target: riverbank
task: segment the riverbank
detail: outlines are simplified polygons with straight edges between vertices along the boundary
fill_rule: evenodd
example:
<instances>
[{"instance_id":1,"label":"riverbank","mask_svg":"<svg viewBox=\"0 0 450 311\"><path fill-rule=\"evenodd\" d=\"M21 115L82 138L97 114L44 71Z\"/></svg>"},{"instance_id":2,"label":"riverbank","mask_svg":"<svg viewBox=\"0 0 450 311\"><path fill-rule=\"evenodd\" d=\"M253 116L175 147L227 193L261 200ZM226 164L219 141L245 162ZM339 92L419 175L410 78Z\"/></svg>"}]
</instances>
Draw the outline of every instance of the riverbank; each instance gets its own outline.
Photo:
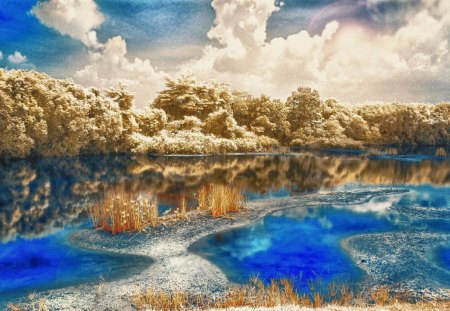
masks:
<instances>
[{"instance_id":1,"label":"riverbank","mask_svg":"<svg viewBox=\"0 0 450 311\"><path fill-rule=\"evenodd\" d=\"M450 303L445 303L427 302L429 303L409 304L396 304L388 306L377 306L355 307L328 306L323 308L308 308L292 306L281 306L270 308L230 308L225 310L230 311L296 311L312 311L310 310L319 311L445 311L450 310ZM221 311L226 309L215 309L214 311Z\"/></svg>"}]
</instances>

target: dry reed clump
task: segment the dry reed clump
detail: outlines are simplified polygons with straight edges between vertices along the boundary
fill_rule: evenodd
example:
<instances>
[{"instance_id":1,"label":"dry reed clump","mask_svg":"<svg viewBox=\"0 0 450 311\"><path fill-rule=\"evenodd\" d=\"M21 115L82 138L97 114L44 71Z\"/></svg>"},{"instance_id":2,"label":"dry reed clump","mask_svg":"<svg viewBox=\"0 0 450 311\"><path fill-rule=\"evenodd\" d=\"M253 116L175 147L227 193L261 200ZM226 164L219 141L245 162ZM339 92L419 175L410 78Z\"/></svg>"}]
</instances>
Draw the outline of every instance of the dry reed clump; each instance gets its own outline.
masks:
<instances>
[{"instance_id":1,"label":"dry reed clump","mask_svg":"<svg viewBox=\"0 0 450 311\"><path fill-rule=\"evenodd\" d=\"M118 191L117 193L113 192L107 194L102 202L91 206L88 209L88 213L93 223L94 227L110 233L114 235L126 231L145 231L146 228L150 226L155 227L158 225L158 204L155 197L145 198L141 196L137 198L123 191Z\"/></svg>"},{"instance_id":2,"label":"dry reed clump","mask_svg":"<svg viewBox=\"0 0 450 311\"><path fill-rule=\"evenodd\" d=\"M120 233L127 231L144 231L148 227L155 227L161 223L177 222L189 219L188 204L188 200L184 194L180 198L177 207L173 213L162 217L158 216L158 203L155 197L147 198L140 196L136 198L122 190L107 193L102 201L89 207L87 211L93 223L94 227L110 233L114 235ZM225 216L231 213L240 211L243 207L244 198L239 188L219 185L211 185L200 189L197 199L199 203L199 210L206 210L210 211L212 217L220 217Z\"/></svg>"},{"instance_id":3,"label":"dry reed clump","mask_svg":"<svg viewBox=\"0 0 450 311\"><path fill-rule=\"evenodd\" d=\"M199 191L197 195L198 207L199 210L205 210L210 212L212 217L222 217L227 215L230 213L239 212L243 207L244 197L240 188L231 186L219 185L210 185L206 186L203 186Z\"/></svg>"},{"instance_id":4,"label":"dry reed clump","mask_svg":"<svg viewBox=\"0 0 450 311\"><path fill-rule=\"evenodd\" d=\"M441 306L448 306L450 301L430 301L414 297L409 291L395 292L384 286L367 291L354 291L346 284L338 284L333 282L323 289L318 290L315 282L308 282L309 292L300 293L295 286L295 282L287 278L272 280L267 286L260 278L252 278L248 284L231 288L224 296L214 298L205 294L199 295L192 295L188 293L177 291L171 292L157 291L150 289L143 292L139 290L136 294L130 297L131 303L138 309L150 308L156 310L177 310L196 309L205 310L215 308L231 308L248 307L252 308L263 307L292 306L315 308L319 308L327 306L358 307L408 305L424 309L437 304Z\"/></svg>"},{"instance_id":5,"label":"dry reed clump","mask_svg":"<svg viewBox=\"0 0 450 311\"><path fill-rule=\"evenodd\" d=\"M188 308L191 304L189 300L189 296L185 293L179 292L160 292L149 289L144 292L139 292L131 297L131 303L139 310L149 307L155 310L167 311L172 310L184 310Z\"/></svg>"}]
</instances>

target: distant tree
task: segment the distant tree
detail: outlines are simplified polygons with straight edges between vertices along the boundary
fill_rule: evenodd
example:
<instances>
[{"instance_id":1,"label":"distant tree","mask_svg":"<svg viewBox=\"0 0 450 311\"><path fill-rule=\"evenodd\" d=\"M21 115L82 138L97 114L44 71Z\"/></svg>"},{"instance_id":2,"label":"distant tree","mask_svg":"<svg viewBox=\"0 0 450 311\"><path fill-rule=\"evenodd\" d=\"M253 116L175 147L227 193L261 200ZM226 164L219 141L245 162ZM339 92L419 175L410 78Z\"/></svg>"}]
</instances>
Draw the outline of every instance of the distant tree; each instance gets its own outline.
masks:
<instances>
[{"instance_id":1,"label":"distant tree","mask_svg":"<svg viewBox=\"0 0 450 311\"><path fill-rule=\"evenodd\" d=\"M167 114L169 121L182 119L186 116L193 116L198 117L202 121L206 119L210 113L214 112L222 108L229 111L233 95L230 89L227 85L216 82L208 85L202 85L198 83L190 76L184 76L177 80L166 78L166 89L161 92L154 101L153 106L164 110Z\"/></svg>"},{"instance_id":2,"label":"distant tree","mask_svg":"<svg viewBox=\"0 0 450 311\"><path fill-rule=\"evenodd\" d=\"M288 111L287 119L291 125L291 130L295 131L302 128L313 128L319 126L323 118L321 114L323 107L323 103L318 92L318 91L305 87L300 87L288 97L286 104Z\"/></svg>"},{"instance_id":3,"label":"distant tree","mask_svg":"<svg viewBox=\"0 0 450 311\"><path fill-rule=\"evenodd\" d=\"M271 100L270 97L262 95L262 96L254 98L247 94L242 94L233 103L232 107L234 116L239 125L247 127L247 129L259 135L264 135L276 139L281 143L287 142L290 134L290 125L287 119L287 109L284 103L278 100Z\"/></svg>"}]
</instances>

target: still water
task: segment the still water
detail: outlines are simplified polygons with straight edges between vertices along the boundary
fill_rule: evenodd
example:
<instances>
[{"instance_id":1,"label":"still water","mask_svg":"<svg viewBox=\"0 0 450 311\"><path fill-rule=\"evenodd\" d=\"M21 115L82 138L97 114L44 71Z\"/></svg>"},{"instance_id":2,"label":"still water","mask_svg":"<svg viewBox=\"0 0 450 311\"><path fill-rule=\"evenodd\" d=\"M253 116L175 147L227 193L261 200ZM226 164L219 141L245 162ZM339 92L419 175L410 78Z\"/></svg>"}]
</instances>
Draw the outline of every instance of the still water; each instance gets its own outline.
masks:
<instances>
[{"instance_id":1,"label":"still water","mask_svg":"<svg viewBox=\"0 0 450 311\"><path fill-rule=\"evenodd\" d=\"M432 281L442 287L450 287L450 158L434 156L434 150L407 152L345 152L338 149L318 152L303 152L281 155L250 155L195 157L134 157L124 156L57 158L13 161L0 164L0 301L27 292L116 278L115 271L121 271L121 275L135 273L149 264L149 260L84 250L73 246L70 242L71 233L90 228L84 207L102 200L103 195L120 189L136 195L156 195L160 204L160 213L170 212L181 196L187 197L191 207L195 207L194 195L201 186L211 184L232 184L241 187L249 200L277 199L284 200L295 197L337 192L341 193L339 202L328 201L306 206L301 205L270 214L254 224L204 238L192 246L191 250L213 262L234 282L245 282L252 276L258 275L265 280L276 277L300 275L305 279L319 277L325 280L344 279L359 281L368 278L363 268L374 261L393 244L407 244L400 238L402 234L420 237L405 251L413 251L420 241L428 246L421 264L428 265ZM384 260L387 266L382 268L385 281L410 281L415 275L389 273L389 260ZM351 193L358 190L362 197L375 188L382 191L377 196L355 201ZM403 190L391 194L391 188ZM379 239L387 242L378 245ZM401 253L397 261L402 262Z\"/></svg>"}]
</instances>

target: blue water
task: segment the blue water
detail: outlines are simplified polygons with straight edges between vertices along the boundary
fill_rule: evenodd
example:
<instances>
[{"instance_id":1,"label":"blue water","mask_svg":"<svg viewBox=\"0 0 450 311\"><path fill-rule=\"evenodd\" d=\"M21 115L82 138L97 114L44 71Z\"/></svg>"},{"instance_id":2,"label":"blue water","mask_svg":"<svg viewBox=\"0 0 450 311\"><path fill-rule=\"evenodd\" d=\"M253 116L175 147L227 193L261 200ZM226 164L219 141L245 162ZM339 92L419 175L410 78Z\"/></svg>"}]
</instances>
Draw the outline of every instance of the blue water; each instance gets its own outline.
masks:
<instances>
[{"instance_id":1,"label":"blue water","mask_svg":"<svg viewBox=\"0 0 450 311\"><path fill-rule=\"evenodd\" d=\"M301 274L303 282L296 285L301 289L306 289L308 280L320 279L325 282L334 281L359 282L364 278L364 274L341 246L341 242L348 237L362 234L373 233L411 231L450 235L450 187L426 185L403 185L399 187L409 192L377 196L366 202L358 203L351 202L310 207L301 206L281 211L268 215L259 222L246 227L212 235L201 240L191 247L191 251L204 257L222 269L231 281L245 284L252 276L258 276L267 282L275 278L289 276L295 278ZM450 249L443 249L438 252L438 263L446 269L450 268ZM342 187L348 190L363 189L361 185L353 184Z\"/></svg>"},{"instance_id":2,"label":"blue water","mask_svg":"<svg viewBox=\"0 0 450 311\"><path fill-rule=\"evenodd\" d=\"M213 235L199 242L191 248L194 252L198 252L220 267L233 282L244 283L256 275L268 283L272 279L286 276L305 280L320 279L326 283L333 280L355 280L362 277L361 271L354 265L349 257L340 247L340 241L345 237L356 234L391 230L395 227L384 217L369 213L356 214L349 211L322 206L315 208L312 215L299 218L294 216L296 211L290 210L290 214L286 216L283 212L265 217L261 222L247 227Z\"/></svg>"},{"instance_id":3,"label":"blue water","mask_svg":"<svg viewBox=\"0 0 450 311\"><path fill-rule=\"evenodd\" d=\"M81 249L69 244L69 236L79 228L65 228L67 229L40 238L30 239L19 238L0 245L0 302L4 299L10 299L17 296L24 295L31 291L38 291L91 282L107 281L141 271L151 263L150 259L143 257L112 254L95 252Z\"/></svg>"},{"instance_id":4,"label":"blue water","mask_svg":"<svg viewBox=\"0 0 450 311\"><path fill-rule=\"evenodd\" d=\"M449 271L450 271L450 246L448 247L439 249L437 253L438 262L440 263L443 268Z\"/></svg>"},{"instance_id":5,"label":"blue water","mask_svg":"<svg viewBox=\"0 0 450 311\"><path fill-rule=\"evenodd\" d=\"M159 200L160 214L173 209L181 195L188 197L189 206L195 207L194 195L202 185L218 184L233 184L242 188L249 201L265 199L281 199L296 195L312 194L325 190L330 192L361 190L372 187L401 188L410 192L377 197L368 202L355 204L343 200L307 207L301 206L269 215L253 225L211 236L200 241L191 248L217 265L235 282L246 282L250 276L258 275L265 280L278 277L302 275L302 279L321 278L326 281L336 279L358 281L366 277L363 272L340 245L345 238L366 233L417 230L429 233L450 234L450 158L434 157L434 149L420 155L412 152L396 155L368 155L363 151L329 150L325 153L308 151L304 154L266 156L182 157L129 157L125 156L56 158L0 162L0 301L42 290L89 282L98 282L100 278L111 279L138 272L151 263L148 258L94 252L75 247L71 242L71 235L87 228L84 206L100 199L102 194L123 189L135 195L156 195ZM450 248L438 248L436 258L443 269L449 269Z\"/></svg>"}]
</instances>

